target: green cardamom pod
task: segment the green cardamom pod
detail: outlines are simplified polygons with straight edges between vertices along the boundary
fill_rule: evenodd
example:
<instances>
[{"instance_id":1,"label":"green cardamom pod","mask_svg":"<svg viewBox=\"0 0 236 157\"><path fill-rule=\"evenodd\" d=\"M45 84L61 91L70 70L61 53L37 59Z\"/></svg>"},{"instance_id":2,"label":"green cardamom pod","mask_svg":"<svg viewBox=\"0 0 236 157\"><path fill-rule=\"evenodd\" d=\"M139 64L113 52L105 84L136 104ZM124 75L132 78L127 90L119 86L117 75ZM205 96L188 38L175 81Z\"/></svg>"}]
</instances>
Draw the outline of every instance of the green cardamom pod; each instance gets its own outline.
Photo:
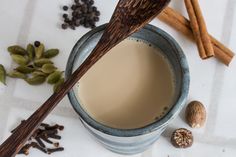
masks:
<instances>
[{"instance_id":1,"label":"green cardamom pod","mask_svg":"<svg viewBox=\"0 0 236 157\"><path fill-rule=\"evenodd\" d=\"M34 61L33 60L35 56L35 49L33 45L32 44L28 44L27 46L27 50L29 57L30 61Z\"/></svg>"},{"instance_id":2,"label":"green cardamom pod","mask_svg":"<svg viewBox=\"0 0 236 157\"><path fill-rule=\"evenodd\" d=\"M6 84L6 71L3 65L1 63L0 65L0 82L2 82L5 86Z\"/></svg>"},{"instance_id":3,"label":"green cardamom pod","mask_svg":"<svg viewBox=\"0 0 236 157\"><path fill-rule=\"evenodd\" d=\"M18 66L18 67L13 70L15 70L24 74L28 74L33 72L35 69L30 66L26 66L20 65L22 66Z\"/></svg>"},{"instance_id":4,"label":"green cardamom pod","mask_svg":"<svg viewBox=\"0 0 236 157\"><path fill-rule=\"evenodd\" d=\"M41 69L42 72L49 74L54 72L57 68L52 64L44 64Z\"/></svg>"},{"instance_id":5,"label":"green cardamom pod","mask_svg":"<svg viewBox=\"0 0 236 157\"><path fill-rule=\"evenodd\" d=\"M13 72L9 72L7 75L12 78L15 78L26 79L27 77L28 76L20 72L16 71L11 71Z\"/></svg>"},{"instance_id":6,"label":"green cardamom pod","mask_svg":"<svg viewBox=\"0 0 236 157\"><path fill-rule=\"evenodd\" d=\"M45 64L53 64L53 63L50 59L44 58L40 58L42 59L37 59L34 61L34 65L38 67L41 67Z\"/></svg>"},{"instance_id":7,"label":"green cardamom pod","mask_svg":"<svg viewBox=\"0 0 236 157\"><path fill-rule=\"evenodd\" d=\"M22 65L27 65L29 62L29 57L28 56L24 56L16 54L12 54L11 56L14 62L15 61L17 64Z\"/></svg>"},{"instance_id":8,"label":"green cardamom pod","mask_svg":"<svg viewBox=\"0 0 236 157\"><path fill-rule=\"evenodd\" d=\"M49 75L39 70L35 70L32 74L33 78L35 76L39 76L37 75L42 76L48 77L47 76Z\"/></svg>"},{"instance_id":9,"label":"green cardamom pod","mask_svg":"<svg viewBox=\"0 0 236 157\"><path fill-rule=\"evenodd\" d=\"M29 64L31 65L26 65L31 68L35 68L33 64Z\"/></svg>"},{"instance_id":10,"label":"green cardamom pod","mask_svg":"<svg viewBox=\"0 0 236 157\"><path fill-rule=\"evenodd\" d=\"M23 48L17 45L12 45L14 46L10 46L9 45L8 50L10 53L11 54L27 55L27 51Z\"/></svg>"},{"instance_id":11,"label":"green cardamom pod","mask_svg":"<svg viewBox=\"0 0 236 157\"><path fill-rule=\"evenodd\" d=\"M59 53L59 49L50 49L46 51L43 56L46 58L52 58L58 55Z\"/></svg>"},{"instance_id":12,"label":"green cardamom pod","mask_svg":"<svg viewBox=\"0 0 236 157\"><path fill-rule=\"evenodd\" d=\"M53 91L55 92L58 92L60 89L62 84L64 83L65 79L63 78L61 78L58 82L57 81L53 87Z\"/></svg>"},{"instance_id":13,"label":"green cardamom pod","mask_svg":"<svg viewBox=\"0 0 236 157\"><path fill-rule=\"evenodd\" d=\"M37 59L39 59L43 57L44 49L44 45L42 43L37 47L35 49L35 55Z\"/></svg>"},{"instance_id":14,"label":"green cardamom pod","mask_svg":"<svg viewBox=\"0 0 236 157\"><path fill-rule=\"evenodd\" d=\"M31 85L38 85L44 83L46 79L46 77L41 75L37 75L35 76L31 77L33 78L29 78L25 79L26 82Z\"/></svg>"},{"instance_id":15,"label":"green cardamom pod","mask_svg":"<svg viewBox=\"0 0 236 157\"><path fill-rule=\"evenodd\" d=\"M59 81L63 72L59 71L56 71L52 73L47 77L47 83L52 84L54 84Z\"/></svg>"}]
</instances>

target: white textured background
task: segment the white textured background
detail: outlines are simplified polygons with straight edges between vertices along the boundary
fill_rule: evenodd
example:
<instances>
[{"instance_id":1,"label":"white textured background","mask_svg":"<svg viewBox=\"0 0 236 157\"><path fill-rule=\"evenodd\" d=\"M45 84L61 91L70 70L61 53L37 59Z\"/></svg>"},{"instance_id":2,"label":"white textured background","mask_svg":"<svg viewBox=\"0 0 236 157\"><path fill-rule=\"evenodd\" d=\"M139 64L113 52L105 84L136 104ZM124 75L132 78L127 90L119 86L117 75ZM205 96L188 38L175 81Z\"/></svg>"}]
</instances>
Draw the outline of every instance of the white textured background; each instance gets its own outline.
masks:
<instances>
[{"instance_id":1,"label":"white textured background","mask_svg":"<svg viewBox=\"0 0 236 157\"><path fill-rule=\"evenodd\" d=\"M187 57L190 66L191 78L189 101L195 99L200 100L205 104L208 114L207 122L204 128L200 129L192 129L187 126L183 119L183 111L168 128L160 139L155 145L145 152L134 156L141 157L203 157L207 156L222 157L235 157L236 153L236 81L236 64L234 60L229 68L223 65L214 59L203 61L199 59L196 45L170 27L155 19L151 23L165 30L175 38L183 49ZM27 43L37 40L42 41L49 48L59 48L61 51L60 55L54 59L56 65L61 69L65 69L66 61L73 46L79 38L89 30L81 27L74 31L60 29L62 11L61 7L72 3L72 0L1 0L0 5L0 63L4 65L8 70L14 66L6 49L8 45L19 44L25 47ZM2 141L9 135L10 130L14 128L19 120L26 118L46 100L52 92L51 86L45 84L37 87L28 85L21 80L7 78L7 88L0 83L0 141ZM47 119L46 122L56 122L65 125L66 129L62 134L63 138L61 142L65 148L64 152L51 155L53 157L120 157L121 155L114 154L105 149L96 142L93 139L83 127L78 119L78 115L73 110L69 103L67 96ZM236 53L236 0L200 0L200 2L208 27L210 33L229 47ZM195 138L194 144L191 148L182 150L173 148L169 141L170 135L173 129L181 127L185 127L192 130ZM118 0L95 0L95 2L101 12L101 19L98 24L99 25L108 21ZM171 6L186 16L183 0L172 0ZM37 150L31 150L30 156L35 157L48 157Z\"/></svg>"}]
</instances>

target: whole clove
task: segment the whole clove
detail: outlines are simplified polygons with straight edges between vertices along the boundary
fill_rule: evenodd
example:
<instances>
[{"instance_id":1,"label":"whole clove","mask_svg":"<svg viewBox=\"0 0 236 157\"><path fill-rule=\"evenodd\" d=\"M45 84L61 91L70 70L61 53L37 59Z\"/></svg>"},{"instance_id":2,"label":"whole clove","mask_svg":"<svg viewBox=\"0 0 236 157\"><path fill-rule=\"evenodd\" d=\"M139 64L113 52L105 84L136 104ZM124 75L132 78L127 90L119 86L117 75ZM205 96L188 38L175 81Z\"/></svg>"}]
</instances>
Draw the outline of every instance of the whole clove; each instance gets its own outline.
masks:
<instances>
[{"instance_id":1,"label":"whole clove","mask_svg":"<svg viewBox=\"0 0 236 157\"><path fill-rule=\"evenodd\" d=\"M49 135L55 135L59 132L58 131L57 129L52 129L54 130L45 130L41 132L41 135L47 137Z\"/></svg>"},{"instance_id":2,"label":"whole clove","mask_svg":"<svg viewBox=\"0 0 236 157\"><path fill-rule=\"evenodd\" d=\"M51 149L47 149L47 153L49 154L60 151L64 151L64 148L62 147L57 147L59 148Z\"/></svg>"},{"instance_id":3,"label":"whole clove","mask_svg":"<svg viewBox=\"0 0 236 157\"><path fill-rule=\"evenodd\" d=\"M49 134L48 137L51 138L60 140L61 138L61 136L53 134Z\"/></svg>"},{"instance_id":4,"label":"whole clove","mask_svg":"<svg viewBox=\"0 0 236 157\"><path fill-rule=\"evenodd\" d=\"M40 138L47 143L52 144L54 143L52 141L48 139L49 138L45 136L41 136Z\"/></svg>"},{"instance_id":5,"label":"whole clove","mask_svg":"<svg viewBox=\"0 0 236 157\"><path fill-rule=\"evenodd\" d=\"M29 154L29 150L32 145L31 144L27 144L23 146L22 149L17 153L19 154L23 154L28 155Z\"/></svg>"},{"instance_id":6,"label":"whole clove","mask_svg":"<svg viewBox=\"0 0 236 157\"><path fill-rule=\"evenodd\" d=\"M58 148L60 144L57 142L53 144L56 148Z\"/></svg>"},{"instance_id":7,"label":"whole clove","mask_svg":"<svg viewBox=\"0 0 236 157\"><path fill-rule=\"evenodd\" d=\"M45 128L48 130L56 130L54 129L64 130L64 126L56 124L52 126L46 126Z\"/></svg>"},{"instance_id":8,"label":"whole clove","mask_svg":"<svg viewBox=\"0 0 236 157\"><path fill-rule=\"evenodd\" d=\"M45 145L39 137L35 137L35 139L40 146L44 148L47 147Z\"/></svg>"},{"instance_id":9,"label":"whole clove","mask_svg":"<svg viewBox=\"0 0 236 157\"><path fill-rule=\"evenodd\" d=\"M36 129L32 136L31 136L27 142L18 153L19 154L21 154L28 155L29 153L30 148L34 148L37 149L42 152L47 154L51 154L55 152L63 151L64 149L63 147L59 147L60 145L58 141L56 142L52 141L55 140L60 140L62 136L58 135L59 131L60 131L64 130L64 126L56 124L54 125L50 125L45 123L41 123L38 129ZM24 124L25 120L22 120L20 125L11 131L11 133L15 133L14 132L17 128L22 126ZM51 145L51 147L49 149L47 146L49 145ZM46 144L47 142L47 145L46 147Z\"/></svg>"},{"instance_id":10,"label":"whole clove","mask_svg":"<svg viewBox=\"0 0 236 157\"><path fill-rule=\"evenodd\" d=\"M75 31L76 27L82 26L86 28L95 28L96 26L96 22L98 22L99 21L100 11L99 12L96 6L94 6L94 0L75 0L73 5L70 7L71 11L71 17L69 17L69 15L65 13L62 16L64 20L64 23L61 24L61 28L64 29L70 28ZM69 8L68 6L64 6L62 10L67 11Z\"/></svg>"},{"instance_id":11,"label":"whole clove","mask_svg":"<svg viewBox=\"0 0 236 157\"><path fill-rule=\"evenodd\" d=\"M40 126L45 127L49 127L50 125L45 123L41 123Z\"/></svg>"},{"instance_id":12,"label":"whole clove","mask_svg":"<svg viewBox=\"0 0 236 157\"><path fill-rule=\"evenodd\" d=\"M47 150L41 147L38 143L34 142L31 143L31 144L33 148L35 148L45 153L47 153Z\"/></svg>"}]
</instances>

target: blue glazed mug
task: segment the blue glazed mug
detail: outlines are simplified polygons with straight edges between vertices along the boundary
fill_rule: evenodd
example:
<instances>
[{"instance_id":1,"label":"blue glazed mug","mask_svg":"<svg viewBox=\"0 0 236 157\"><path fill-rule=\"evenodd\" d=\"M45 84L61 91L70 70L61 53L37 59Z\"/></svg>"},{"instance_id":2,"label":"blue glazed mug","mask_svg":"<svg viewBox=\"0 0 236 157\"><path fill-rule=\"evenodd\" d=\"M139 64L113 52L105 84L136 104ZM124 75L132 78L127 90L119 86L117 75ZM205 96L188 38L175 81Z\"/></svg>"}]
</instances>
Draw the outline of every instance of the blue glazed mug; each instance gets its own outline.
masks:
<instances>
[{"instance_id":1,"label":"blue glazed mug","mask_svg":"<svg viewBox=\"0 0 236 157\"><path fill-rule=\"evenodd\" d=\"M77 113L78 113L83 124L91 134L93 134L96 139L108 149L114 152L121 154L134 154L142 152L154 143L160 136L167 126L178 114L183 107L186 101L188 95L190 78L189 74L189 70L185 55L177 43L172 37L162 30L158 28L151 25L147 25L138 32L133 34L130 38L139 39L143 40L162 50L164 55L167 57L173 68L175 79L175 99L173 107L169 111L163 118L153 123L148 125L141 128L133 129L122 129L112 128L104 125L98 122L89 115L85 111L80 104L79 100L77 96L78 94L76 88L79 87L74 87L68 94L70 102ZM105 28L105 24L92 30L86 34L77 42L72 51L70 55L67 63L66 72L66 78L73 73L82 63L91 52L97 43L101 36Z\"/></svg>"}]
</instances>

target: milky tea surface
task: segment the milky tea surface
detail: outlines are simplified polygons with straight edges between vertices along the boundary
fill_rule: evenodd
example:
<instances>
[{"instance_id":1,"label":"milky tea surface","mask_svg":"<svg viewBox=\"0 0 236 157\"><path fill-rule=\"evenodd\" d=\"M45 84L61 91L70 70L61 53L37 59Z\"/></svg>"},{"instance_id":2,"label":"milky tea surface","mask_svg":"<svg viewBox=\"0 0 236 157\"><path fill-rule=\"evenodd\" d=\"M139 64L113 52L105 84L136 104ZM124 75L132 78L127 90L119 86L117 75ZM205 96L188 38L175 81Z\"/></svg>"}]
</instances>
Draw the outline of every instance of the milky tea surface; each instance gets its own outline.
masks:
<instances>
[{"instance_id":1,"label":"milky tea surface","mask_svg":"<svg viewBox=\"0 0 236 157\"><path fill-rule=\"evenodd\" d=\"M115 47L94 65L81 79L78 84L78 97L81 104L85 111L93 118L97 121L107 126L115 128L126 129L140 128L154 122L162 117L166 114L173 104L174 90L174 82L173 71L165 56L161 52L161 50L141 41L137 41L133 39L126 39Z\"/></svg>"}]
</instances>

